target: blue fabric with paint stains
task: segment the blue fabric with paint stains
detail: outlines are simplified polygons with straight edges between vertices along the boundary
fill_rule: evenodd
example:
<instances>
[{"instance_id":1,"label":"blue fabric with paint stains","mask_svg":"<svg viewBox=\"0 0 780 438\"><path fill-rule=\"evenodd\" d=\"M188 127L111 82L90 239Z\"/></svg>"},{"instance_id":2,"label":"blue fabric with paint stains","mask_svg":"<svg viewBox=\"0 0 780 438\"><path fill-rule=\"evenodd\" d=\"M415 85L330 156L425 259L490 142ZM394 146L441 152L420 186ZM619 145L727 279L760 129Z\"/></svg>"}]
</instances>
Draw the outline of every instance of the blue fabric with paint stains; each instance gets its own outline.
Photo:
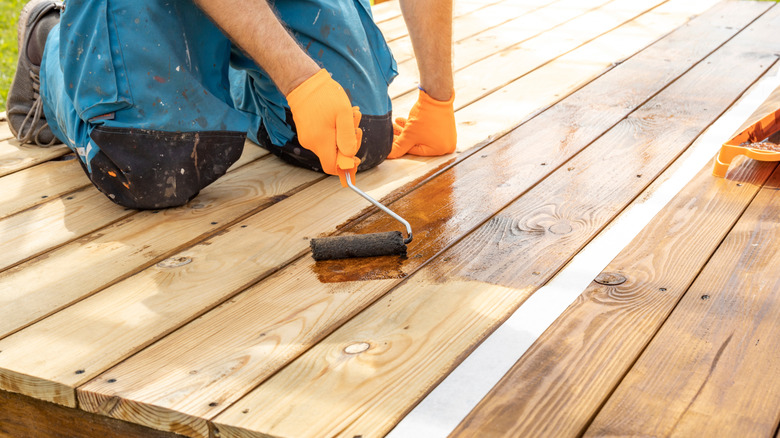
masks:
<instances>
[{"instance_id":1,"label":"blue fabric with paint stains","mask_svg":"<svg viewBox=\"0 0 780 438\"><path fill-rule=\"evenodd\" d=\"M87 167L99 147L90 138L91 129L98 125L121 128L135 128L173 132L220 131L242 131L255 141L259 126L263 123L274 145L282 145L291 140L294 134L285 117L286 100L264 72L234 46L191 0L156 1L152 0L68 0L59 25L49 35L41 71L44 108L49 124L56 135L77 152ZM372 20L368 3L362 0L279 0L272 2L280 17L312 57L330 72L364 114L385 115L392 110L386 87L396 74L396 65L382 35Z\"/></svg>"}]
</instances>

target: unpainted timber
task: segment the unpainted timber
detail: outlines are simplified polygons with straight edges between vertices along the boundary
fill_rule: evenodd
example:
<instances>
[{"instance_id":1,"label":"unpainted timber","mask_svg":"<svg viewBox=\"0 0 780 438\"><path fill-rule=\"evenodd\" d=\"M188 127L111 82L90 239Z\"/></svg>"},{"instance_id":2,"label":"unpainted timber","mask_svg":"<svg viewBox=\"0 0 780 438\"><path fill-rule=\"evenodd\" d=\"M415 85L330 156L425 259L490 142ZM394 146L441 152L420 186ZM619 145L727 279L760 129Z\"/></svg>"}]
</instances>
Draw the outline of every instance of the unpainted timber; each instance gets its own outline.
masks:
<instances>
[{"instance_id":1,"label":"unpainted timber","mask_svg":"<svg viewBox=\"0 0 780 438\"><path fill-rule=\"evenodd\" d=\"M548 31L557 25L591 8L600 6L612 0L589 0L585 1L565 0L559 0L531 9L505 1L453 19L453 69L457 71L491 54L518 43L532 36ZM395 96L416 88L416 84L419 79L417 63L414 57L410 38L406 36L389 44L397 63L399 75L390 85L390 95Z\"/></svg>"},{"instance_id":2,"label":"unpainted timber","mask_svg":"<svg viewBox=\"0 0 780 438\"><path fill-rule=\"evenodd\" d=\"M558 269L673 160L702 131L772 64L763 62L765 54L744 55L744 44L752 47L756 40L743 38L717 52L584 151L550 177L371 306L215 418L214 423L222 436L253 436L382 435L399 418L500 321ZM738 59L742 80L726 85L712 72ZM772 19L754 27L751 35L773 49L769 30Z\"/></svg>"},{"instance_id":3,"label":"unpainted timber","mask_svg":"<svg viewBox=\"0 0 780 438\"><path fill-rule=\"evenodd\" d=\"M15 331L88 296L138 270L158 262L184 247L218 232L220 228L267 207L292 192L324 178L319 174L289 165L274 159L267 165L261 160L229 173L202 192L195 201L181 207L156 211L143 211L50 252L0 273L0 337ZM66 269L60 267L69 260L79 260L77 264Z\"/></svg>"},{"instance_id":4,"label":"unpainted timber","mask_svg":"<svg viewBox=\"0 0 780 438\"><path fill-rule=\"evenodd\" d=\"M165 432L114 419L85 412L78 409L64 407L32 398L0 390L0 437L7 438L44 438L70 438L93 437L130 438L182 438L182 435Z\"/></svg>"},{"instance_id":5,"label":"unpainted timber","mask_svg":"<svg viewBox=\"0 0 780 438\"><path fill-rule=\"evenodd\" d=\"M45 148L32 145L21 145L17 140L8 138L0 140L0 177L7 175L62 156L69 152L68 148L62 145ZM0 121L0 126L6 125L6 122ZM2 138L2 133L0 133L0 138Z\"/></svg>"},{"instance_id":6,"label":"unpainted timber","mask_svg":"<svg viewBox=\"0 0 780 438\"><path fill-rule=\"evenodd\" d=\"M559 83L561 77L575 78L574 72L582 73L589 71L596 75L603 71L605 60L612 59L608 66L613 67L619 64L642 48L651 44L678 26L684 23L694 14L704 11L717 2L713 0L700 0L682 3L677 1L666 2L662 5L604 35L599 37L511 82L506 84L494 93L500 96L515 96L510 112L505 106L495 105L483 98L466 106L459 111L461 124L478 123L483 128L493 132L492 136L487 139L472 136L472 130L459 130L458 142L477 143L491 140L505 134L506 127L518 112L535 115L549 107L532 107L528 104L536 101L545 95ZM590 80L572 80L565 83L566 88L555 94L550 106L566 96L587 84Z\"/></svg>"},{"instance_id":7,"label":"unpainted timber","mask_svg":"<svg viewBox=\"0 0 780 438\"><path fill-rule=\"evenodd\" d=\"M105 406L111 406L111 415L151 424L157 418L172 418L179 424L198 424L197 418L213 416L236 399L249 382L259 382L409 274L531 186L534 182L584 147L654 93L718 45L717 41L677 50L671 48L712 26L702 19L700 25L682 29L600 78L592 84L473 156L442 176L425 184L391 206L412 221L417 237L410 248L411 258L401 263L390 257L383 261L338 261L314 263L305 258L147 349L81 388L79 394L82 407L97 412L106 412ZM353 232L364 233L393 228L394 224L380 215L363 224ZM521 154L526 148L524 140L531 144L561 144L562 154L555 148L534 147ZM229 343L210 327L221 327L232 335ZM660 63L664 66L648 74L648 68L671 56L675 62ZM303 316L312 314L316 325L301 327ZM584 111L596 100L601 101L600 111ZM712 38L726 39L736 31L722 31ZM432 211L428 205L429 199L437 199L438 209ZM168 396L176 388L188 388L174 397ZM187 364L188 368L162 366L171 363ZM234 359L245 358L245 365L238 366ZM116 397L122 397L118 404L109 403ZM546 161L549 167L537 164Z\"/></svg>"},{"instance_id":8,"label":"unpainted timber","mask_svg":"<svg viewBox=\"0 0 780 438\"><path fill-rule=\"evenodd\" d=\"M606 30L605 23L599 21L599 13L620 11L622 4L613 0L589 0L585 1L566 0L553 3L532 11L455 43L453 64L456 74L473 76L473 71L482 72L486 57L493 61L492 75L481 75L479 83L486 89L494 89L488 84L481 84L485 80L500 83L508 82L493 77L494 75L516 77L511 75L526 71L520 66L508 64L508 60L518 57L512 50L527 51L522 59L529 64L542 58L546 63L552 53L564 54L572 48L584 43ZM415 57L398 63L399 76L390 85L390 93L397 96L414 90L419 80L418 67ZM630 10L618 12L612 19L622 24ZM576 20L585 20L586 26L579 25L575 37L566 27L578 26ZM463 102L461 94L468 87L456 88L456 98ZM455 81L460 84L468 84L475 79L471 77L466 80ZM532 52L539 47L545 47L535 58ZM416 93L412 93L406 100L416 99ZM545 37L545 33L552 33L555 37ZM411 106L403 103L402 107ZM478 91L479 87L471 90Z\"/></svg>"},{"instance_id":9,"label":"unpainted timber","mask_svg":"<svg viewBox=\"0 0 780 438\"><path fill-rule=\"evenodd\" d=\"M110 201L91 184L72 192L68 192L56 197L48 197L41 203L13 214L0 220L0 229L7 233L9 237L0 242L0 272L47 251L94 233L120 220L135 215L139 211L122 207ZM266 156L268 152L251 143L247 143L239 160L228 169L229 175L236 169L262 157ZM11 288L13 274L0 274L0 278ZM258 163L252 166L255 173L263 173L265 165ZM226 183L219 180L214 187L206 189L205 193L212 191ZM21 290L41 284L42 283L25 283ZM79 165L75 162L70 165L75 167L83 174ZM0 188L5 184L0 177ZM235 180L236 176L231 176L229 180ZM197 199L191 203L197 205ZM69 274L77 274L74 270Z\"/></svg>"},{"instance_id":10,"label":"unpainted timber","mask_svg":"<svg viewBox=\"0 0 780 438\"><path fill-rule=\"evenodd\" d=\"M386 41L389 42L402 38L408 35L408 31L403 17L399 15L395 18L377 23L377 26L381 31ZM503 1L505 2L509 0L488 0L483 2L467 1L457 1L453 2L453 17L457 17L468 14L491 5ZM554 0L521 0L520 5L528 5L527 8L532 8L538 4L548 3Z\"/></svg>"}]
</instances>

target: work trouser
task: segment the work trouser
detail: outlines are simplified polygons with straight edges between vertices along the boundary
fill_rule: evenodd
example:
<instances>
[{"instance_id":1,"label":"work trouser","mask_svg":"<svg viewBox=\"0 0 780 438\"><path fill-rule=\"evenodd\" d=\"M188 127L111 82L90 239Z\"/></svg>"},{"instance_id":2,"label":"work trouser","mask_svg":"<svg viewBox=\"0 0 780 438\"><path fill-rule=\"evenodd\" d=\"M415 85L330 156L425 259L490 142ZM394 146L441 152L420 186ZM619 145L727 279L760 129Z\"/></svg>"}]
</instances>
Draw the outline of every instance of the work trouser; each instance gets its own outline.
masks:
<instances>
[{"instance_id":1,"label":"work trouser","mask_svg":"<svg viewBox=\"0 0 780 438\"><path fill-rule=\"evenodd\" d=\"M246 136L288 162L320 171L318 157L298 144L289 105L266 73L229 41L191 0L68 0L59 25L48 36L41 73L41 89L46 117L55 135L77 153L82 165L94 185L116 203L132 208L151 209L182 205L223 174L240 157ZM391 105L386 88L396 73L395 61L372 18L367 0L270 0L283 22L312 57L332 74L362 113L363 140L357 156L362 160L360 171L378 165L389 153L392 141ZM251 14L255 11L235 11L241 14Z\"/></svg>"}]
</instances>

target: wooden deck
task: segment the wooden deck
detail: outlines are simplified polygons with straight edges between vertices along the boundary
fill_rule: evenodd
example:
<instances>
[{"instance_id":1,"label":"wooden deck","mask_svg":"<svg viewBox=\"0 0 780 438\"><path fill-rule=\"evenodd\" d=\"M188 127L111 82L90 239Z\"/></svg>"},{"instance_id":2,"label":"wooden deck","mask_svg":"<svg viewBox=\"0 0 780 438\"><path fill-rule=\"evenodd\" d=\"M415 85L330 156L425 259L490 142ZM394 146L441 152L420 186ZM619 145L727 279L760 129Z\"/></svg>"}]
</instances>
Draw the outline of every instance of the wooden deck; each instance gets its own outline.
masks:
<instances>
[{"instance_id":1,"label":"wooden deck","mask_svg":"<svg viewBox=\"0 0 780 438\"><path fill-rule=\"evenodd\" d=\"M0 135L0 436L303 437L567 436L584 435L780 437L780 216L780 173L773 164L739 159L724 180L711 176L713 157L727 137L779 106L780 7L771 2L693 0L455 0L456 111L459 133L457 154L445 157L396 159L358 176L358 185L412 222L415 237L407 258L314 262L308 250L308 238L335 233L366 233L401 228L333 179L288 166L250 143L233 169L183 208L138 212L115 206L91 186L67 148L41 149L17 145L4 125ZM404 116L415 101L416 65L396 1L375 5L375 17L395 53L401 74L391 86L395 112Z\"/></svg>"}]
</instances>

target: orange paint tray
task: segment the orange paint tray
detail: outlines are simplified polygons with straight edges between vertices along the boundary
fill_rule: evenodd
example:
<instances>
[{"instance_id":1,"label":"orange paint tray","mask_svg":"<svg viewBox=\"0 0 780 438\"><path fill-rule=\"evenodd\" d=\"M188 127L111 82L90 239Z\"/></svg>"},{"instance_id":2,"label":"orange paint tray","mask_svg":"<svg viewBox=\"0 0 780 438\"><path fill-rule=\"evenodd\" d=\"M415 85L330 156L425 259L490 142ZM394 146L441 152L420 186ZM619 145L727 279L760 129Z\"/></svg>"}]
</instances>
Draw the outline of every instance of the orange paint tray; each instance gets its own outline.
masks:
<instances>
[{"instance_id":1,"label":"orange paint tray","mask_svg":"<svg viewBox=\"0 0 780 438\"><path fill-rule=\"evenodd\" d=\"M760 149L741 146L740 145L747 142L753 143L760 142L777 133L780 131L780 108L771 113L741 132L725 143L722 146L713 170L713 175L717 177L725 177L732 160L739 155L744 155L752 159L763 161L780 161L780 152L769 151Z\"/></svg>"}]
</instances>

